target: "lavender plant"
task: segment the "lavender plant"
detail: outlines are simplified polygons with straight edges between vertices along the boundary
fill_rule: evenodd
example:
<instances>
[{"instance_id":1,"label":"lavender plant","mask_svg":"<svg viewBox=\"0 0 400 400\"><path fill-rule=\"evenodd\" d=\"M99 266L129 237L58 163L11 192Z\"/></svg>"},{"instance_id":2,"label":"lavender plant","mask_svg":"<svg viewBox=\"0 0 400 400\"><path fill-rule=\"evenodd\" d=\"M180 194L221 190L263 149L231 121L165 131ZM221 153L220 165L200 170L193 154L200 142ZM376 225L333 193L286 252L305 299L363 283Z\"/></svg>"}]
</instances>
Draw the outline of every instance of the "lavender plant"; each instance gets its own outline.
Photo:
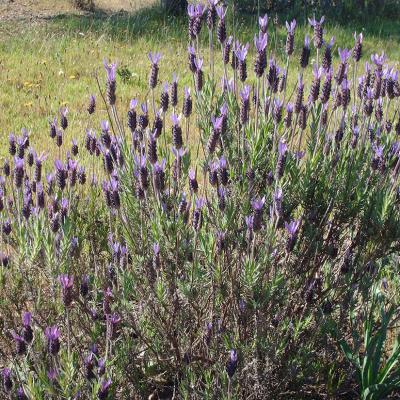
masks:
<instances>
[{"instance_id":1,"label":"lavender plant","mask_svg":"<svg viewBox=\"0 0 400 400\"><path fill-rule=\"evenodd\" d=\"M0 350L4 396L35 399L56 398L236 398L327 397L344 393L351 397L358 380L342 378L352 375L337 345L329 340L333 325L338 339L349 338L353 333L347 311L350 305L356 309L363 307L363 290L384 277L393 283L393 296L398 297L398 282L394 270L400 248L400 154L399 83L397 70L384 54L373 54L360 77L364 37L355 35L354 49L335 49L334 39L324 42L324 18L310 20L313 38L296 38L296 20L286 23L286 66L280 66L268 16L260 17L253 47L229 35L228 8L210 0L206 11L201 4L189 6L188 66L195 87L181 89L177 76L163 77L161 53L149 52L149 98L131 99L124 122L120 117L115 63L104 62L105 74L97 79L99 95L90 95L86 111L92 125L101 101L108 114L73 142L67 143L64 134L74 120L64 107L50 122L50 135L57 149L55 160L30 148L28 131L9 136L9 160L4 162L0 184L1 261L0 273L1 298L2 345ZM209 36L209 55L198 45L203 36ZM293 89L286 84L293 75L297 84ZM202 26L206 19L208 32Z\"/></svg>"}]
</instances>

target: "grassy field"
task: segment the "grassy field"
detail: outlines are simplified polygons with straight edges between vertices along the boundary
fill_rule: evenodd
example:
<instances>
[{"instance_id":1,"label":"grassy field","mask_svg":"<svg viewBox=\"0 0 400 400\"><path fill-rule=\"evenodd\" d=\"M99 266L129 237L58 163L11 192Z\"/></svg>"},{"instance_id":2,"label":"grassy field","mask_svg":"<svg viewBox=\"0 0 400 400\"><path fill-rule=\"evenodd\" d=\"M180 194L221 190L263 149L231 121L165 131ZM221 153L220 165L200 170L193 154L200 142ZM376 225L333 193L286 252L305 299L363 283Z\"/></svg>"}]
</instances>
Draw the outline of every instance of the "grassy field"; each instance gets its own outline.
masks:
<instances>
[{"instance_id":1,"label":"grassy field","mask_svg":"<svg viewBox=\"0 0 400 400\"><path fill-rule=\"evenodd\" d=\"M263 39L256 55L252 38L258 32L257 15L227 16L227 29L242 43L250 42L246 81L243 61L233 89L215 88L223 75L233 76L232 68L216 61L215 82L208 80L209 58L207 27L193 41L197 58L204 57L205 81L198 65L194 80L187 63L188 17L169 17L150 0L98 0L96 13L76 12L67 0L8 0L0 6L0 292L0 398L47 399L222 399L357 399L380 400L400 390L400 337L395 342L400 316L398 257L400 250L400 88L391 67L399 68L400 22L365 16L364 22L345 23L331 17L324 26L326 41L335 36L333 80L326 71L323 83L311 77L322 33L315 27L315 39L298 70L304 35L313 33L304 15L284 15L270 19L268 49ZM180 76L178 113L182 108L183 86L190 86L194 108L187 98L184 118L174 120L171 136L171 106L163 105L168 129L149 132L154 121L152 99L158 104L163 81L171 81L174 72ZM282 68L286 63L286 32L284 21L299 19L288 85L278 87L278 68L264 71L267 55L273 57ZM361 74L372 53L387 54L388 62L374 59L374 82L366 76L361 97L347 80ZM353 32L364 32L363 56L360 62L356 51L338 68L338 48L353 48ZM127 112L131 98L149 102L149 119L131 112L129 129L122 129L117 113L127 125ZM68 124L63 119L57 144L49 136L49 123L62 107L69 107ZM156 83L157 68L153 64L153 93L149 91L149 51L163 53ZM30 130L31 141L6 144L10 131L19 136L22 128ZM87 115L89 95L97 95L96 113ZM299 71L305 78L304 92L294 90ZM29 148L50 153L48 159L34 158ZM104 70L103 59L118 63L116 74L112 65ZM96 130L96 138L84 132L89 128ZM101 100L107 86L107 107ZM193 37L199 20L192 19ZM75 137L81 147L69 147ZM109 118L112 130L102 123ZM254 60L259 78L255 81Z\"/></svg>"},{"instance_id":2,"label":"grassy field","mask_svg":"<svg viewBox=\"0 0 400 400\"><path fill-rule=\"evenodd\" d=\"M118 87L118 99L121 111L127 109L131 97L138 97L143 101L148 93L148 81L149 62L146 55L150 51L160 51L163 55L160 70L160 81L170 81L174 72L189 79L186 50L187 44L187 24L185 18L169 17L151 1L133 1L97 2L100 7L108 4L108 8L99 9L95 14L76 14L67 1L57 2L58 12L54 9L52 0L41 0L30 5L31 9L16 13L5 6L0 6L0 13L3 17L0 23L0 69L2 84L0 95L0 106L2 111L1 138L3 144L10 132L18 132L24 127L31 131L32 144L39 149L47 147L48 133L48 120L57 114L59 107L66 105L69 109L70 126L67 139L83 137L84 130L91 124L97 128L98 121L89 121L82 111L86 108L88 97L92 92L98 95L94 74L98 70L100 79L104 82L103 59L116 60L119 66ZM354 30L363 31L367 39L364 52L364 60L368 60L373 51L384 51L394 63L400 58L400 23L381 20L368 22L365 28L361 25L341 26L333 21L326 26L327 36L336 36L334 54L337 59L337 47L351 47L353 43L352 35ZM252 42L256 16L241 16L237 24L237 36L243 41ZM306 32L311 33L310 27L302 24L296 33L297 43L295 57L299 54L300 46ZM208 35L203 30L201 46L207 66L208 52ZM277 31L278 42L285 41L284 18L282 16ZM284 56L278 53L277 57L283 65ZM181 90L188 81L180 80ZM32 17L28 22L25 18L28 11ZM5 156L4 147L0 155ZM248 75L253 79L252 70ZM253 50L249 56L253 60ZM126 10L115 14L119 9ZM102 115L107 117L103 108ZM99 103L99 110L104 107Z\"/></svg>"}]
</instances>

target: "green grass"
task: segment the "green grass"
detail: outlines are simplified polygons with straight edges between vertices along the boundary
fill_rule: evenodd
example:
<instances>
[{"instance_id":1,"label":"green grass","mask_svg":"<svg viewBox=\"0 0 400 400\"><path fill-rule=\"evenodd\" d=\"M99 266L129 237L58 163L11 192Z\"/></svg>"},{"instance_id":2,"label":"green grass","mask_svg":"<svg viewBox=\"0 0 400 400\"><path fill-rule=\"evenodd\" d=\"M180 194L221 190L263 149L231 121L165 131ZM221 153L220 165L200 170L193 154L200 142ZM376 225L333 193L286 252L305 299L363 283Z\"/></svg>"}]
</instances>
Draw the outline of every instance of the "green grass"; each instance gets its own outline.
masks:
<instances>
[{"instance_id":1,"label":"green grass","mask_svg":"<svg viewBox=\"0 0 400 400\"><path fill-rule=\"evenodd\" d=\"M22 126L31 131L32 144L40 151L48 147L48 119L56 114L61 105L67 105L70 111L69 117L70 121L66 142L75 137L82 138L87 127L99 128L99 121L107 115L99 96L94 77L96 70L104 83L103 58L118 61L121 70L127 71L130 79L117 79L117 90L120 113L126 111L130 98L137 97L142 100L149 95L147 81L149 68L148 51L162 51L163 57L160 67L160 81L170 81L174 71L179 71L181 88L192 83L187 64L187 18L168 17L157 7L142 9L134 14L120 14L109 16L100 13L89 16L60 15L42 23L30 25L24 22L13 23L9 22L0 26L0 69L2 84L0 99L2 119L0 139L4 144L10 131L18 134ZM383 20L369 22L364 28L365 40L364 61L369 59L371 53L385 51L394 64L400 59L400 23ZM336 24L326 26L327 37L336 36L336 43L334 51L336 57L338 47L352 47L354 30L360 31L362 26L358 24L342 26ZM256 16L244 16L237 23L237 36L242 42L251 41L256 29ZM98 112L91 120L85 112L88 96L94 92L98 98ZM310 28L302 24L298 29L296 35L297 40L295 57L297 62L300 47L306 31L310 33ZM201 47L208 66L208 35L203 27ZM250 51L248 69L251 83L254 75L252 69L253 55ZM285 41L285 31L281 26L277 32L278 41ZM283 54L276 54L283 66L286 60ZM6 155L4 146L0 152L0 156ZM297 75L292 73L292 85ZM283 48L278 42L277 48ZM229 31L233 31L230 23Z\"/></svg>"}]
</instances>

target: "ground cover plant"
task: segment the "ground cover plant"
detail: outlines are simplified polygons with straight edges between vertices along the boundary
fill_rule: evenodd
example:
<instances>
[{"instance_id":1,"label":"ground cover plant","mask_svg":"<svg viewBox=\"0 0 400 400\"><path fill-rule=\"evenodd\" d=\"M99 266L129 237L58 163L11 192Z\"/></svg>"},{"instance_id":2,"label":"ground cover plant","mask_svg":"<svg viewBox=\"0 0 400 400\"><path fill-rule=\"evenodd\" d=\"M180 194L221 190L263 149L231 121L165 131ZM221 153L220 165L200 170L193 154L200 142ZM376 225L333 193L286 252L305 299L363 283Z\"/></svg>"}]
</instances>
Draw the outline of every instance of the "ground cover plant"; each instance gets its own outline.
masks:
<instances>
[{"instance_id":1,"label":"ground cover plant","mask_svg":"<svg viewBox=\"0 0 400 400\"><path fill-rule=\"evenodd\" d=\"M283 49L274 25L266 15L259 18L251 43L243 42L229 22L226 7L211 0L206 8L199 3L188 7L186 66L167 74L162 72L167 61L157 49L148 49L146 92L124 104L117 93L123 77L115 61L106 59L92 77L92 93L86 97L86 127L72 139L68 136L76 117L63 105L46 124L52 148L44 153L32 144L29 130L8 137L6 158L2 167L0 199L1 241L0 299L2 394L5 398L38 399L224 398L229 399L298 398L353 398L376 399L399 394L397 322L399 316L397 267L399 250L400 88L395 62L377 49L370 58L362 54L368 39L356 32L350 47L344 48L326 33L324 17L310 18L307 34L299 36L295 19L287 21ZM335 65L333 51L340 53Z\"/></svg>"}]
</instances>

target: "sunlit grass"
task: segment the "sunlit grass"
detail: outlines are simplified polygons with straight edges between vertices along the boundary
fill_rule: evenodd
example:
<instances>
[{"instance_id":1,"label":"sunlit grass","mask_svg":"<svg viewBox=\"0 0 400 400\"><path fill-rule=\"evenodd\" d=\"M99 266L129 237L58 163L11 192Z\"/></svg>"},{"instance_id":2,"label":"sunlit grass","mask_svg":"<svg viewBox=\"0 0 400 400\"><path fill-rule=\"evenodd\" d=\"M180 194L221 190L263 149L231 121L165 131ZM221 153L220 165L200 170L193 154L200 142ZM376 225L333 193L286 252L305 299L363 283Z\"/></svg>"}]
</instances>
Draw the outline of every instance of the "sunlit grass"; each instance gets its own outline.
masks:
<instances>
[{"instance_id":1,"label":"sunlit grass","mask_svg":"<svg viewBox=\"0 0 400 400\"><path fill-rule=\"evenodd\" d=\"M2 110L1 138L3 145L10 131L18 133L23 126L31 132L32 144L39 150L53 151L48 139L48 120L58 113L59 107L66 105L69 109L70 126L64 142L69 144L72 138L82 138L87 127L98 128L99 121L107 116L104 105L101 103L94 76L98 72L100 80L104 81L102 59L117 61L122 74L117 78L119 109L126 110L131 98L136 97L143 101L149 96L148 83L149 62L146 55L150 51L159 51L164 55L160 67L160 81L170 81L174 71L180 75L180 95L184 85L192 84L187 64L187 26L185 18L166 17L163 11L156 7L142 9L132 14L124 13L112 16L98 13L91 16L63 15L42 23L30 25L22 22L14 23L4 23L0 30L6 32L0 38L0 71L2 78L2 89L0 93L0 102ZM396 23L382 21L381 24L370 24L363 29L366 40L363 60L369 60L370 53L384 50L395 64L399 59L399 36ZM336 43L333 53L337 59L337 47L351 47L353 43L353 30L362 28L336 25L326 26L326 37L336 36ZM255 17L242 17L236 24L236 35L242 42L251 41L255 31ZM291 68L297 68L299 51L306 32L311 33L308 26L300 25L296 33L296 49ZM98 113L90 119L85 111L90 93L95 93L98 98ZM276 48L282 49L286 31L281 26L276 31L270 27L270 43L279 40ZM208 35L204 27L200 48L208 66ZM250 86L254 82L253 63L253 51L250 51L248 65ZM281 49L275 56L283 67L287 61ZM290 73L289 89L295 84L296 74ZM216 57L220 56L220 48L216 46ZM4 156L6 147L2 147L0 155ZM218 69L215 76L223 76ZM232 32L232 24L227 28ZM272 53L275 46L271 43ZM157 90L156 99L160 96Z\"/></svg>"}]
</instances>

